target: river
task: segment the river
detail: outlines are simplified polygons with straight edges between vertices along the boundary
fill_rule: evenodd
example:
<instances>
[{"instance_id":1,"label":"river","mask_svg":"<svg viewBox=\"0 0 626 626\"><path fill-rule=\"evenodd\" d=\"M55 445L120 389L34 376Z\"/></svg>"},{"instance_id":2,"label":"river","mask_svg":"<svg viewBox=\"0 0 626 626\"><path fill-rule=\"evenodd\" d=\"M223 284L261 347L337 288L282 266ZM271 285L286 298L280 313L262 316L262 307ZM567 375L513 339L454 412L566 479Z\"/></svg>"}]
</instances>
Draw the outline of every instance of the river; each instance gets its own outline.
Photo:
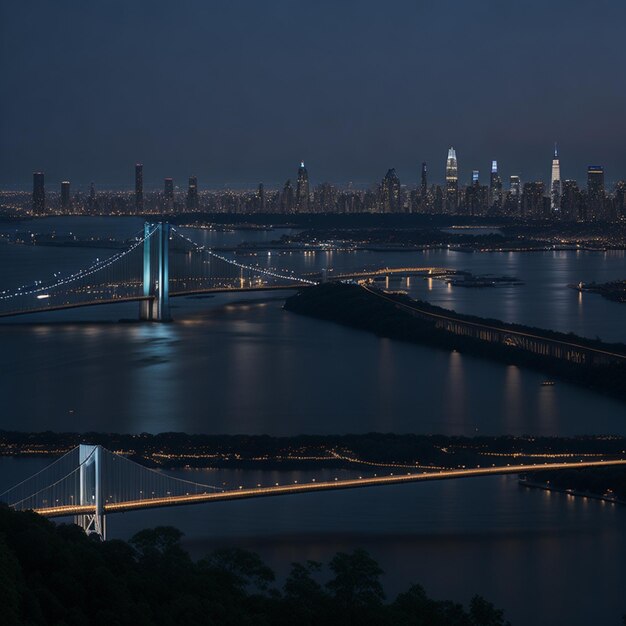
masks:
<instances>
[{"instance_id":1,"label":"river","mask_svg":"<svg viewBox=\"0 0 626 626\"><path fill-rule=\"evenodd\" d=\"M173 300L173 324L111 323L136 316L137 305L117 305L31 316L0 324L0 391L4 400L0 428L25 430L298 434L378 431L459 434L626 434L626 411L622 402L561 382L544 388L540 373L453 353L398 342L285 312L280 295L257 293ZM362 545L372 552L386 571L385 582L390 596L417 580L435 597L465 600L479 592L505 609L514 625L616 623L626 608L621 596L626 573L626 510L612 505L519 488L513 476L391 487L169 509L113 516L108 524L112 536L127 537L146 525L174 524L186 532L186 545L196 556L213 547L235 542L258 551L282 574L291 560L328 559L333 552ZM382 266L433 266L518 277L524 285L475 290L415 278L397 285L415 296L455 310L615 341L626 341L623 305L568 289L567 283L626 279L624 252L465 253L442 250L419 253L351 252L263 252L247 261L299 271L346 271ZM56 268L69 272L111 251L83 249L0 245L0 288L39 279ZM65 218L10 226L14 228L127 236L141 229L141 221L132 219ZM213 245L230 246L245 240L268 241L289 230L216 232L187 230L199 242L208 237ZM0 459L2 484L27 476L40 460ZM229 482L289 480L307 477L301 474L225 473Z\"/></svg>"}]
</instances>

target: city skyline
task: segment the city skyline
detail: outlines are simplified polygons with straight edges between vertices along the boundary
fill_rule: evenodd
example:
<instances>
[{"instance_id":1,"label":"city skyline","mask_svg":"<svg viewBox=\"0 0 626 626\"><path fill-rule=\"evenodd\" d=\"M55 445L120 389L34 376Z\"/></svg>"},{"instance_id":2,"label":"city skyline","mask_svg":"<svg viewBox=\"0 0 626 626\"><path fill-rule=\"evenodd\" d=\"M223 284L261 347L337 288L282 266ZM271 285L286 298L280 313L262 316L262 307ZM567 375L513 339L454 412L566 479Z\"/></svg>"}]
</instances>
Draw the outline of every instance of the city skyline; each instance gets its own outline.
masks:
<instances>
[{"instance_id":1,"label":"city skyline","mask_svg":"<svg viewBox=\"0 0 626 626\"><path fill-rule=\"evenodd\" d=\"M402 184L394 167L390 168L379 184L373 184L364 189L321 183L311 187L304 161L298 167L295 190L289 177L283 185L266 188L265 183L259 183L255 191L230 189L200 190L197 176L189 176L186 193L171 177L164 177L161 190L144 192L142 163L135 163L134 200L130 200L128 190L102 191L98 199L93 181L89 186L89 197L79 191L71 196L71 181L62 181L60 196L53 192L50 203L46 203L45 172L34 171L30 207L25 201L24 192L5 192L0 208L12 215L16 210L30 212L34 215L93 214L172 214L185 211L252 214L257 213L414 213L419 214L505 217L586 222L591 221L617 222L626 218L626 180L621 180L607 187L603 165L587 165L586 187L574 179L561 178L558 150L555 143L549 186L542 181L522 181L518 175L509 175L508 186L503 183L497 160L492 160L488 186L481 183L479 170L472 170L471 183L459 185L459 170L455 147L448 148L445 169L445 184L429 183L427 162L422 162L419 185Z\"/></svg>"},{"instance_id":2,"label":"city skyline","mask_svg":"<svg viewBox=\"0 0 626 626\"><path fill-rule=\"evenodd\" d=\"M209 186L281 183L291 164L304 156L319 181L369 183L393 166L401 180L415 180L420 162L438 163L443 146L455 145L468 180L472 169L487 170L489 161L497 157L504 180L513 173L525 180L545 180L545 149L557 138L569 178L583 181L588 164L604 163L611 179L626 171L625 130L626 86L616 78L626 63L626 50L618 44L626 14L624 3L601 2L594 5L594 20L588 20L588 4L577 1L526 2L522 8L483 1L471 4L451 0L435 4L398 3L393 12L375 2L317 3L314 7L282 1L263 6L241 1L218 4L191 2L186 13L176 12L164 2L142 3L83 6L79 12L64 1L53 5L35 0L3 7L2 35L10 54L0 64L6 94L0 107L3 140L0 155L0 186L27 186L33 169L43 169L51 180L73 179L75 185L88 185L97 172L102 186L125 186L127 160L141 160L152 175L145 177L147 186L167 176L180 181L193 174ZM431 164L433 179L440 174Z\"/></svg>"},{"instance_id":3,"label":"city skyline","mask_svg":"<svg viewBox=\"0 0 626 626\"><path fill-rule=\"evenodd\" d=\"M554 209L554 184L558 183L557 197L560 197L563 181L574 181L580 185L586 182L589 167L598 162L589 161L578 175L569 175L567 168L565 177L561 173L559 150L555 141L552 157L551 165L546 165L544 175L533 178L526 178L513 167L507 169L508 174L502 174L498 159L483 159L486 167L464 164L457 156L455 147L449 147L444 166L438 167L427 160L416 160L414 171L407 178L399 176L403 181L402 186L413 188L423 186L425 172L423 168L428 167L428 181L432 184L446 185L450 166L454 169L453 175L457 185L464 186L474 184L476 173L491 171L499 175L501 181L517 177L523 182L544 182L551 198L551 204ZM260 179L243 183L229 183L225 181L212 184L210 177L203 179L195 170L178 178L167 174L161 177L153 175L145 186L143 173L144 161L137 160L135 167L135 178L116 185L101 184L101 189L108 191L123 191L132 189L152 192L163 189L163 180L172 180L175 189L182 190L185 186L185 181L192 177L198 190L255 189L261 184L278 190L285 184L285 178L268 181ZM375 185L379 177L375 177L371 180L356 182L351 180L323 179L313 177L313 184L329 183L340 188L367 188ZM71 177L65 176L54 182L59 184L69 180L74 188L81 190L89 189L95 182L93 176L87 182L81 181L77 182ZM610 185L626 179L626 172L613 171L613 176L609 176L606 182ZM300 158L298 177L303 170L306 180L307 190L309 183L308 171L304 168L305 160ZM32 179L25 185L3 186L8 190L24 190L30 187ZM293 162L290 169L286 170L287 183L292 176L288 173L293 171ZM32 170L32 174L46 173L43 168ZM386 167L397 173L400 168Z\"/></svg>"},{"instance_id":4,"label":"city skyline","mask_svg":"<svg viewBox=\"0 0 626 626\"><path fill-rule=\"evenodd\" d=\"M109 0L102 2L24 0L0 3L0 78L0 322L3 413L0 422L0 586L6 623L236 626L243 624L491 626L626 624L626 330L626 85L625 0L475 0L265 0Z\"/></svg>"}]
</instances>

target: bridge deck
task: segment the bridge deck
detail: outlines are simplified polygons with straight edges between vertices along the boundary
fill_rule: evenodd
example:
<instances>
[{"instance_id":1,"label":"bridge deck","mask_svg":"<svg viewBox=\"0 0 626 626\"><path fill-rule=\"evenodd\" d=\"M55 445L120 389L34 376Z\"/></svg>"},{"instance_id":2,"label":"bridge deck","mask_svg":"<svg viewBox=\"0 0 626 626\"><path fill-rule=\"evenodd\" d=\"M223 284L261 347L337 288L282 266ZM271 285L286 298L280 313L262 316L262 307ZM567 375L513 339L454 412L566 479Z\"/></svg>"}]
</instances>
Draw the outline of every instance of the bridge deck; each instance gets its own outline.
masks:
<instances>
[{"instance_id":1,"label":"bridge deck","mask_svg":"<svg viewBox=\"0 0 626 626\"><path fill-rule=\"evenodd\" d=\"M440 314L425 310L418 307L405 304L400 302L366 286L362 286L368 293L392 303L398 308L430 318L436 319L458 324L469 327L502 333L509 335L535 340L574 349L609 357L626 362L626 354L618 353L558 339L508 328L495 326L488 324L466 320L460 317L456 317L449 315Z\"/></svg>"},{"instance_id":2,"label":"bridge deck","mask_svg":"<svg viewBox=\"0 0 626 626\"><path fill-rule=\"evenodd\" d=\"M0 312L0 318L11 317L32 314L65 310L87 307L105 305L153 300L153 296L130 296L76 303L70 303L48 306L44 306L36 308L4 312Z\"/></svg>"},{"instance_id":3,"label":"bridge deck","mask_svg":"<svg viewBox=\"0 0 626 626\"><path fill-rule=\"evenodd\" d=\"M85 302L70 303L48 306L44 306L37 308L4 312L0 312L0 318L7 318L26 315L82 308L96 306L147 301L154 300L154 296L129 296L116 298L89 301ZM170 292L170 298L200 295L205 295L225 293L240 293L248 292L301 289L310 285L299 283L295 281L293 285L269 285L254 287L235 288L227 287L185 290L181 291Z\"/></svg>"},{"instance_id":4,"label":"bridge deck","mask_svg":"<svg viewBox=\"0 0 626 626\"><path fill-rule=\"evenodd\" d=\"M329 274L329 279L333 280L365 278L392 275L415 276L441 276L458 273L457 271L449 268L437 267L403 267L399 268L383 268L369 271L367 270L337 274Z\"/></svg>"},{"instance_id":5,"label":"bridge deck","mask_svg":"<svg viewBox=\"0 0 626 626\"><path fill-rule=\"evenodd\" d=\"M255 287L233 288L226 287L222 288L217 288L195 289L170 292L170 298L176 297L180 297L197 295L225 293L251 292L260 291L289 290L297 290L308 286L310 285L298 283L294 281L294 284L288 285L271 285Z\"/></svg>"},{"instance_id":6,"label":"bridge deck","mask_svg":"<svg viewBox=\"0 0 626 626\"><path fill-rule=\"evenodd\" d=\"M514 474L557 469L614 466L626 466L626 459L515 465L512 466L446 470L416 474L411 473L394 476L368 477L338 481L327 481L266 487L249 488L216 492L122 502L105 504L104 509L105 514L144 509L263 497L286 495L332 490L360 488L387 485L484 476ZM94 506L62 506L36 509L37 513L47 517L69 516L93 513Z\"/></svg>"}]
</instances>

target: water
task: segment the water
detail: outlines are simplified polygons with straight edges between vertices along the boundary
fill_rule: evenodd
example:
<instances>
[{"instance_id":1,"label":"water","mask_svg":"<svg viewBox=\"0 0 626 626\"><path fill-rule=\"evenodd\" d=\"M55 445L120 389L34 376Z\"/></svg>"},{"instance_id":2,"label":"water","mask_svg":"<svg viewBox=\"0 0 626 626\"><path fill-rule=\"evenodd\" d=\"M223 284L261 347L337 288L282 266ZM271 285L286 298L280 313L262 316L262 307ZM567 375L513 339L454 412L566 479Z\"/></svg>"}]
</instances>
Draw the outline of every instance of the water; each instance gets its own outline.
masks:
<instances>
[{"instance_id":1,"label":"water","mask_svg":"<svg viewBox=\"0 0 626 626\"><path fill-rule=\"evenodd\" d=\"M337 552L363 547L378 560L385 572L383 583L390 599L414 582L421 583L432 597L468 603L472 595L479 592L502 609L515 626L617 624L626 607L622 590L626 576L626 508L596 501L519 487L515 477L489 477L291 496L136 512L108 516L107 529L110 537L127 539L144 527L173 524L185 532L184 546L197 559L218 547L235 545L258 552L277 573L280 585L292 562L310 559L326 562ZM181 470L169 473L202 483L236 485L270 484L349 476L354 472L328 471L291 472L226 470ZM37 471L49 461L42 459L0 459L0 489Z\"/></svg>"},{"instance_id":2,"label":"water","mask_svg":"<svg viewBox=\"0 0 626 626\"><path fill-rule=\"evenodd\" d=\"M282 309L282 296L257 293L173 300L174 324L110 323L137 315L137 305L117 305L32 316L0 324L0 392L3 403L0 428L26 430L241 433L297 434L381 431L462 434L626 434L624 403L558 381L554 387L541 387L542 374L439 350L379 338L370 334L288 313ZM515 625L617 623L626 606L622 599L626 568L625 508L518 488L514 477L486 478L245 501L112 515L108 525L112 536L127 538L144 526L172 523L186 532L185 545L196 557L219 545L238 544L258 551L283 576L292 560L328 560L334 552L364 546L382 563L389 596L418 581L435 597L466 601L479 592L503 608ZM397 285L414 295L455 310L624 342L624 306L566 288L569 282L626 279L624 252L461 253L444 250L421 253L346 252L263 253L243 259L302 272L330 267L345 271L382 266L436 266L519 277L525 285L487 290L449 288L444 282L415 279ZM73 271L108 251L0 245L0 286L38 279L43 268ZM314 473L238 472L193 471L194 481L238 485L310 479ZM0 459L0 488L29 475L46 463L43 459ZM258 235L264 242L282 233L187 231L198 241L210 236L212 245L233 245ZM80 227L127 237L142 226L138 220L81 221ZM77 228L76 223L60 220L53 228Z\"/></svg>"},{"instance_id":3,"label":"water","mask_svg":"<svg viewBox=\"0 0 626 626\"><path fill-rule=\"evenodd\" d=\"M283 311L281 298L261 294L225 294L213 298L176 300L172 312L177 322L170 325L86 323L0 325L0 392L4 400L2 428L40 431L50 429L77 431L252 433L276 435L381 431L462 434L543 434L626 433L625 405L618 401L559 381L554 387L542 387L543 374L450 352L398 342ZM136 304L97 308L97 316L136 316ZM85 317L84 309L62 317Z\"/></svg>"}]
</instances>

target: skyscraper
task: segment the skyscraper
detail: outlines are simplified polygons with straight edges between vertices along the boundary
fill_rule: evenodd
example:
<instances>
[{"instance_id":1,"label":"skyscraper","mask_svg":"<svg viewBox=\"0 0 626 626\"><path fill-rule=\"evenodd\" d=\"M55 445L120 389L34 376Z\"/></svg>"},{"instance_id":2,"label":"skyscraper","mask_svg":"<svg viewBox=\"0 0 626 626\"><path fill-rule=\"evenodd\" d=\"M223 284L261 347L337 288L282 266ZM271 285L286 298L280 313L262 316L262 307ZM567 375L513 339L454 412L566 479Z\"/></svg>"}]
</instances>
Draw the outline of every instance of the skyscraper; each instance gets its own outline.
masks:
<instances>
[{"instance_id":1,"label":"skyscraper","mask_svg":"<svg viewBox=\"0 0 626 626\"><path fill-rule=\"evenodd\" d=\"M289 178L285 183L280 198L280 209L282 213L291 213L293 209L294 197L294 193L292 185Z\"/></svg>"},{"instance_id":2,"label":"skyscraper","mask_svg":"<svg viewBox=\"0 0 626 626\"><path fill-rule=\"evenodd\" d=\"M90 185L90 190L88 202L88 207L91 212L95 209L95 186L93 182L91 182Z\"/></svg>"},{"instance_id":3,"label":"skyscraper","mask_svg":"<svg viewBox=\"0 0 626 626\"><path fill-rule=\"evenodd\" d=\"M502 182L498 172L498 165L496 160L492 160L489 195L490 195L490 206L495 212L499 213L502 208Z\"/></svg>"},{"instance_id":4,"label":"skyscraper","mask_svg":"<svg viewBox=\"0 0 626 626\"><path fill-rule=\"evenodd\" d=\"M511 175L509 181L509 190L506 196L506 200L504 206L505 213L509 215L518 215L520 211L521 196L522 194L520 177L516 175Z\"/></svg>"},{"instance_id":5,"label":"skyscraper","mask_svg":"<svg viewBox=\"0 0 626 626\"><path fill-rule=\"evenodd\" d=\"M540 218L544 217L544 206L545 184L541 181L525 183L524 182L521 202L522 216L526 218Z\"/></svg>"},{"instance_id":6,"label":"skyscraper","mask_svg":"<svg viewBox=\"0 0 626 626\"><path fill-rule=\"evenodd\" d=\"M170 176L164 179L164 209L169 212L173 211L174 207L174 191L173 180Z\"/></svg>"},{"instance_id":7,"label":"skyscraper","mask_svg":"<svg viewBox=\"0 0 626 626\"><path fill-rule=\"evenodd\" d=\"M481 186L479 180L479 170L473 170L472 175L472 184L465 188L465 203L464 208L466 212L473 216L486 214L489 202L489 188L486 186Z\"/></svg>"},{"instance_id":8,"label":"skyscraper","mask_svg":"<svg viewBox=\"0 0 626 626\"><path fill-rule=\"evenodd\" d=\"M550 189L550 200L551 202L550 206L552 212L558 212L560 209L560 201L562 190L560 169L560 165L556 143L555 142L554 153L552 163Z\"/></svg>"},{"instance_id":9,"label":"skyscraper","mask_svg":"<svg viewBox=\"0 0 626 626\"><path fill-rule=\"evenodd\" d=\"M442 214L444 211L444 193L442 188L440 185L436 185L433 192L433 209L435 214Z\"/></svg>"},{"instance_id":10,"label":"skyscraper","mask_svg":"<svg viewBox=\"0 0 626 626\"><path fill-rule=\"evenodd\" d=\"M604 171L602 166L596 165L590 165L587 169L587 219L597 220L605 218L605 194Z\"/></svg>"},{"instance_id":11,"label":"skyscraper","mask_svg":"<svg viewBox=\"0 0 626 626\"><path fill-rule=\"evenodd\" d=\"M446 181L445 204L445 211L448 213L455 213L458 208L458 167L456 153L454 148L450 146L448 153L446 164Z\"/></svg>"},{"instance_id":12,"label":"skyscraper","mask_svg":"<svg viewBox=\"0 0 626 626\"><path fill-rule=\"evenodd\" d=\"M382 212L387 213L392 213L401 211L402 207L401 196L401 188L400 181L396 173L395 169L391 168L387 173L383 179L381 185L381 202Z\"/></svg>"},{"instance_id":13,"label":"skyscraper","mask_svg":"<svg viewBox=\"0 0 626 626\"><path fill-rule=\"evenodd\" d=\"M188 185L187 197L186 202L186 208L189 210L198 210L198 196L197 181L197 177L193 176L189 178Z\"/></svg>"},{"instance_id":14,"label":"skyscraper","mask_svg":"<svg viewBox=\"0 0 626 626\"><path fill-rule=\"evenodd\" d=\"M518 202L521 195L521 183L519 175L511 175L510 178L509 187L511 195L518 198Z\"/></svg>"},{"instance_id":15,"label":"skyscraper","mask_svg":"<svg viewBox=\"0 0 626 626\"><path fill-rule=\"evenodd\" d=\"M427 163L423 161L421 169L421 180L420 197L423 205L426 201L428 191L427 174Z\"/></svg>"},{"instance_id":16,"label":"skyscraper","mask_svg":"<svg viewBox=\"0 0 626 626\"><path fill-rule=\"evenodd\" d=\"M144 207L143 198L143 164L137 163L135 166L135 207L137 212L142 212Z\"/></svg>"},{"instance_id":17,"label":"skyscraper","mask_svg":"<svg viewBox=\"0 0 626 626\"><path fill-rule=\"evenodd\" d=\"M581 201L581 194L576 180L565 180L562 184L562 189L560 207L560 214L563 219L573 221L583 219Z\"/></svg>"},{"instance_id":18,"label":"skyscraper","mask_svg":"<svg viewBox=\"0 0 626 626\"><path fill-rule=\"evenodd\" d=\"M34 213L39 214L43 214L45 210L45 197L44 174L43 172L33 172L33 197L32 208Z\"/></svg>"},{"instance_id":19,"label":"skyscraper","mask_svg":"<svg viewBox=\"0 0 626 626\"><path fill-rule=\"evenodd\" d=\"M259 212L264 213L266 209L265 191L263 183L259 183L258 187L257 196L258 199L257 208Z\"/></svg>"},{"instance_id":20,"label":"skyscraper","mask_svg":"<svg viewBox=\"0 0 626 626\"><path fill-rule=\"evenodd\" d=\"M615 190L615 207L617 216L622 218L626 217L626 181L621 180L616 183Z\"/></svg>"},{"instance_id":21,"label":"skyscraper","mask_svg":"<svg viewBox=\"0 0 626 626\"><path fill-rule=\"evenodd\" d=\"M70 208L70 181L61 181L61 208L65 210Z\"/></svg>"},{"instance_id":22,"label":"skyscraper","mask_svg":"<svg viewBox=\"0 0 626 626\"><path fill-rule=\"evenodd\" d=\"M303 161L302 161L298 170L297 184L296 189L296 210L300 212L309 212L309 181L308 174Z\"/></svg>"}]
</instances>

